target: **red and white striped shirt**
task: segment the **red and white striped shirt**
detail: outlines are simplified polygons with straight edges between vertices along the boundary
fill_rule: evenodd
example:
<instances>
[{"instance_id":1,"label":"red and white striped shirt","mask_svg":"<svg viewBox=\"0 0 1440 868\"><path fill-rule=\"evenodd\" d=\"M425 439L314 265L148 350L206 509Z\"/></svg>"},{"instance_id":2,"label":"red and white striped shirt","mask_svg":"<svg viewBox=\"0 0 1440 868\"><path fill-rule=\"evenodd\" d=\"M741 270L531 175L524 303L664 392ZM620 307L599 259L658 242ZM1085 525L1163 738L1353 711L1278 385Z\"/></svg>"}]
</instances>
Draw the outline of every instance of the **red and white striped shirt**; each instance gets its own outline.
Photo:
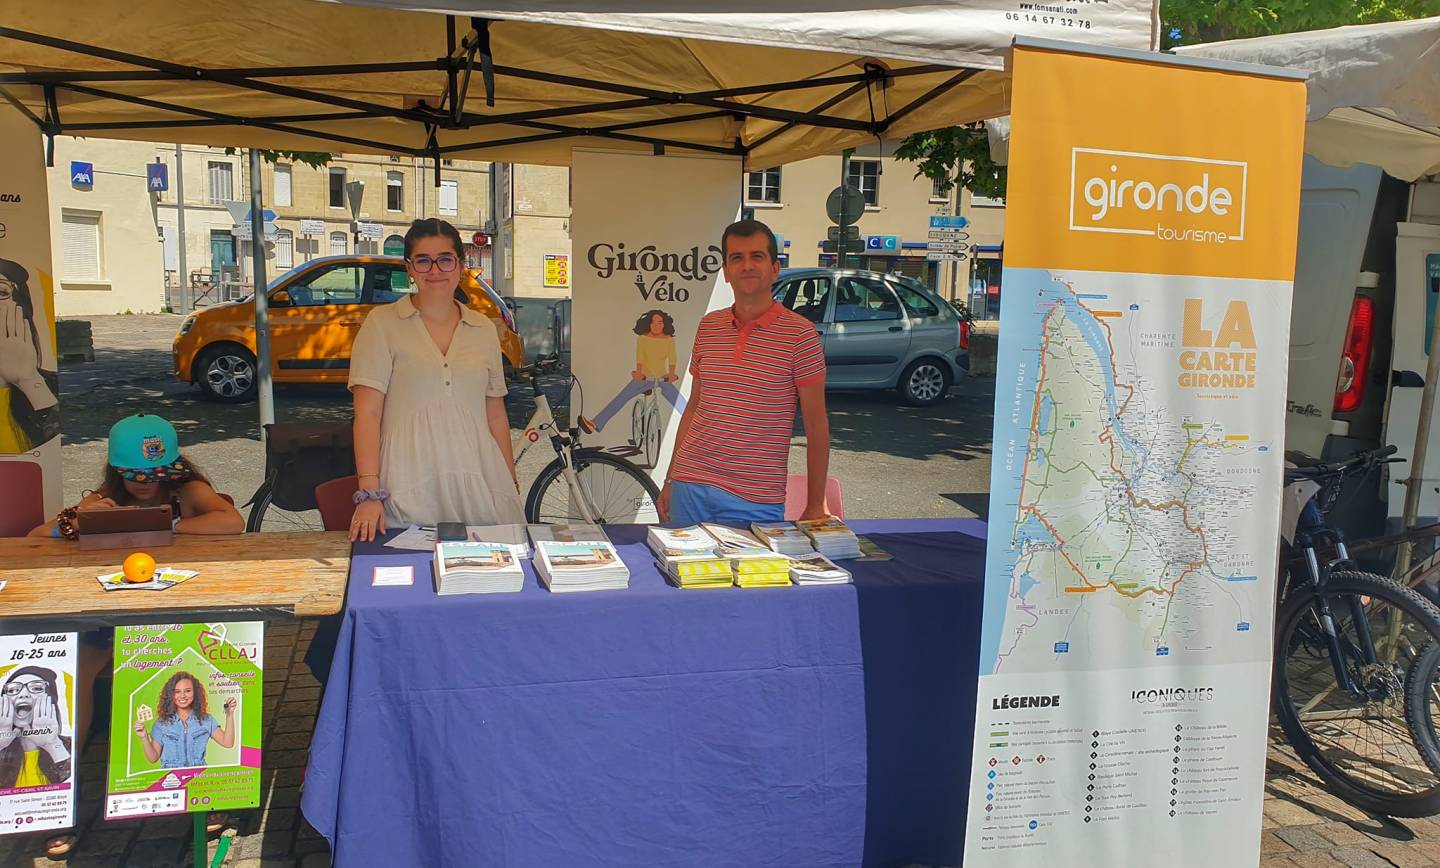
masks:
<instances>
[{"instance_id":1,"label":"red and white striped shirt","mask_svg":"<svg viewBox=\"0 0 1440 868\"><path fill-rule=\"evenodd\" d=\"M701 397L685 440L671 462L672 480L714 486L755 503L784 503L790 441L798 400L797 387L824 382L826 370L823 346L814 324L776 302L758 318L743 325L736 319L733 307L711 312L700 321L690 362L690 371L700 385Z\"/></svg>"}]
</instances>

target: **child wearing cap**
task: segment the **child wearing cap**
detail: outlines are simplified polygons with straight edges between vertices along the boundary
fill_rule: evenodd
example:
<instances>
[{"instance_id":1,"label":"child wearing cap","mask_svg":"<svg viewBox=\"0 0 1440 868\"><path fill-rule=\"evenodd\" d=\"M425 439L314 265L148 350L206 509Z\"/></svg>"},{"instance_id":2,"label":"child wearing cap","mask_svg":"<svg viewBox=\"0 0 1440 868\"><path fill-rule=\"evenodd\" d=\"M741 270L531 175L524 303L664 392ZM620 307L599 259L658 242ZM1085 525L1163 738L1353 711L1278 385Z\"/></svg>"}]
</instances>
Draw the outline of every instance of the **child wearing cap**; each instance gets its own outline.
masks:
<instances>
[{"instance_id":1,"label":"child wearing cap","mask_svg":"<svg viewBox=\"0 0 1440 868\"><path fill-rule=\"evenodd\" d=\"M75 506L61 512L56 519L33 530L29 536L75 538L74 517L79 510L135 506L172 506L176 533L221 535L242 533L246 523L234 505L218 494L204 476L181 454L175 429L167 420L152 414L139 414L122 419L111 428L108 440L108 460L100 486L88 494Z\"/></svg>"},{"instance_id":2,"label":"child wearing cap","mask_svg":"<svg viewBox=\"0 0 1440 868\"><path fill-rule=\"evenodd\" d=\"M246 522L233 504L218 494L206 478L180 452L176 430L167 420L152 414L139 414L119 420L108 432L108 458L101 485L74 506L62 511L55 520L35 528L29 536L75 539L75 515L79 510L135 506L171 506L175 533L222 535L243 533ZM82 633L77 671L77 707L74 754L82 750L81 742L89 727L94 681L111 660L108 631ZM51 836L46 842L46 854L56 859L69 853L79 840L73 830ZM225 822L222 814L213 816L207 827L216 830Z\"/></svg>"}]
</instances>

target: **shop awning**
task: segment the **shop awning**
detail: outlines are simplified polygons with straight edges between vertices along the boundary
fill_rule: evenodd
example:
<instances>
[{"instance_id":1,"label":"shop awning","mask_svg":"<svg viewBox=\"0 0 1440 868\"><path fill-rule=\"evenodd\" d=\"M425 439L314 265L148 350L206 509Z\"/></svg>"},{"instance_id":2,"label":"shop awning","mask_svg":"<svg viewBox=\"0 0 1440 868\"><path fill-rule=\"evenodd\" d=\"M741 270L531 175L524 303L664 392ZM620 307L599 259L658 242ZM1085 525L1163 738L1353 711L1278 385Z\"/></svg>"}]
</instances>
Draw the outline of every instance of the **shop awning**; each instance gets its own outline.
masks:
<instances>
[{"instance_id":1,"label":"shop awning","mask_svg":"<svg viewBox=\"0 0 1440 868\"><path fill-rule=\"evenodd\" d=\"M1055 36L1130 48L1149 49L1158 27L1155 0L1117 0L1015 21L1014 4L990 0L923 0L882 10L866 0L768 0L764 3L701 3L694 0L567 0L536 12L519 0L246 0L90 0L79 16L71 4L15 2L0 8L0 90L47 132L200 144L567 164L574 146L736 155L757 169L922 130L1004 114L1009 99L1003 56L1015 34ZM1056 28L1058 18L1084 20L1086 28Z\"/></svg>"}]
</instances>

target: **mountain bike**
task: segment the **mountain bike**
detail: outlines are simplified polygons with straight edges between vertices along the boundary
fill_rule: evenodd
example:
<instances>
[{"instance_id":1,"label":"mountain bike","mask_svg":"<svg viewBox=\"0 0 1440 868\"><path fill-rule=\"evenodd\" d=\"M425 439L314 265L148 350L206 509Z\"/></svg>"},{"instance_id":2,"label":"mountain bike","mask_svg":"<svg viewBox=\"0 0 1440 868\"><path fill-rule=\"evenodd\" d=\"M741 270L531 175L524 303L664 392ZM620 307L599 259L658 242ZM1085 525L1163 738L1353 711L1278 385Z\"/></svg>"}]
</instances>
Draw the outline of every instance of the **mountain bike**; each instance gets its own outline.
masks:
<instances>
[{"instance_id":1,"label":"mountain bike","mask_svg":"<svg viewBox=\"0 0 1440 868\"><path fill-rule=\"evenodd\" d=\"M515 444L515 460L517 465L529 448L547 437L557 456L538 475L529 490L525 505L526 518L529 523L655 523L659 521L657 503L660 492L651 477L632 462L597 448L586 448L581 445L582 432L579 427L561 428L554 418L547 398L540 387L541 374L556 364L557 359L540 360L520 372L529 375L535 410Z\"/></svg>"},{"instance_id":2,"label":"mountain bike","mask_svg":"<svg viewBox=\"0 0 1440 868\"><path fill-rule=\"evenodd\" d=\"M1286 488L1303 499L1291 545L1282 547L1273 683L1274 710L1287 737L1296 752L1338 796L1363 810L1396 817L1419 817L1440 813L1440 740L1434 727L1440 699L1440 610L1415 592L1377 574L1361 571L1351 559L1342 532L1325 521L1347 477L1368 473L1392 461L1393 446L1325 465L1293 453L1285 472Z\"/></svg>"}]
</instances>

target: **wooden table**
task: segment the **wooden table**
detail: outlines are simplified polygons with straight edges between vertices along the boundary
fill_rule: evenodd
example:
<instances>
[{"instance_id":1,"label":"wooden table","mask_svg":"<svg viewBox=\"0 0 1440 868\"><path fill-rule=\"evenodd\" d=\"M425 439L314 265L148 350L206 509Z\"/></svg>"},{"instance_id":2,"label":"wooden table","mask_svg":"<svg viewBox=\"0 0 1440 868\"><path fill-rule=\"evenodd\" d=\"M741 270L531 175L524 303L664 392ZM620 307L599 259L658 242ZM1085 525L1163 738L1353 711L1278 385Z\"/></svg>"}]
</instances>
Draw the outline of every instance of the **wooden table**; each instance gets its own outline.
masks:
<instances>
[{"instance_id":1,"label":"wooden table","mask_svg":"<svg viewBox=\"0 0 1440 868\"><path fill-rule=\"evenodd\" d=\"M121 625L200 619L262 620L323 617L342 611L350 559L350 544L344 532L269 533L211 537L176 535L173 545L150 550L160 565L197 570L198 576L164 591L102 589L96 576L117 570L129 551L122 549L81 551L75 543L57 540L0 538L0 580L8 583L0 593L0 633L91 629Z\"/></svg>"}]
</instances>

